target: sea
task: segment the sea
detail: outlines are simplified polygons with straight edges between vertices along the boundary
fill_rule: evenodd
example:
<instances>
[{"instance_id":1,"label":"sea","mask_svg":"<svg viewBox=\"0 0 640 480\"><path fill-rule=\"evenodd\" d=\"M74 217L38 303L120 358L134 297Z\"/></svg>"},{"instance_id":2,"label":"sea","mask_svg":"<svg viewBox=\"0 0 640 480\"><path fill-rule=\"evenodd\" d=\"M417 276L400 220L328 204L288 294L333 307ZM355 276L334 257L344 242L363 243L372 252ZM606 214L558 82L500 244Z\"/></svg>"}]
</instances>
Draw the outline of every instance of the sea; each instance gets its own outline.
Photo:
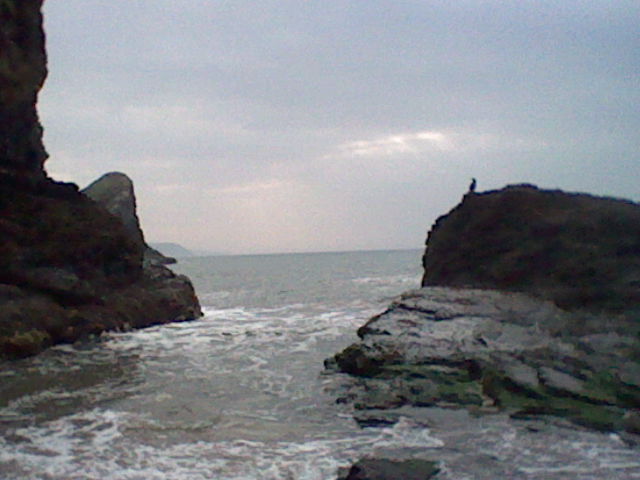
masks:
<instances>
[{"instance_id":1,"label":"sea","mask_svg":"<svg viewBox=\"0 0 640 480\"><path fill-rule=\"evenodd\" d=\"M503 414L475 416L460 410L434 409L429 420L401 414L395 424L363 428L354 419L353 405L336 400L358 381L347 375L324 370L323 361L356 340L356 329L383 309L401 292L420 286L422 250L198 257L180 259L174 270L191 277L205 312L201 319L126 332L113 332L72 345L56 346L37 356L0 365L0 479L75 480L336 480L338 469L364 457L427 458L439 463L438 479L640 479L640 447L615 434L595 432L550 422L513 421Z\"/></svg>"}]
</instances>

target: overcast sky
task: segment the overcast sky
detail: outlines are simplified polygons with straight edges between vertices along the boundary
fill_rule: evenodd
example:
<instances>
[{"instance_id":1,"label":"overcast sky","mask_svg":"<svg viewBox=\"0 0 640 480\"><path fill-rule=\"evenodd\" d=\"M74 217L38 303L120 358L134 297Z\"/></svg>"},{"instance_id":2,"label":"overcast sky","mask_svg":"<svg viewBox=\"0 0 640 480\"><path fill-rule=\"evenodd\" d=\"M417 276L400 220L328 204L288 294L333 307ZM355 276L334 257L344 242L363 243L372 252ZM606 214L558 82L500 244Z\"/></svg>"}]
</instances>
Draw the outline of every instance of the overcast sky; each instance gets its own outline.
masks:
<instances>
[{"instance_id":1,"label":"overcast sky","mask_svg":"<svg viewBox=\"0 0 640 480\"><path fill-rule=\"evenodd\" d=\"M640 200L640 1L520 0L507 1L355 0L292 1L278 0L46 0L44 9L50 73L39 103L49 157L46 167L51 177L78 183L82 188L107 171L124 171L134 180L141 221L148 241L174 241L192 249L241 253L400 248L421 248L432 221L452 208L466 191L472 176L478 178L478 190L499 188L509 183L531 182L546 188L558 188Z\"/></svg>"}]
</instances>

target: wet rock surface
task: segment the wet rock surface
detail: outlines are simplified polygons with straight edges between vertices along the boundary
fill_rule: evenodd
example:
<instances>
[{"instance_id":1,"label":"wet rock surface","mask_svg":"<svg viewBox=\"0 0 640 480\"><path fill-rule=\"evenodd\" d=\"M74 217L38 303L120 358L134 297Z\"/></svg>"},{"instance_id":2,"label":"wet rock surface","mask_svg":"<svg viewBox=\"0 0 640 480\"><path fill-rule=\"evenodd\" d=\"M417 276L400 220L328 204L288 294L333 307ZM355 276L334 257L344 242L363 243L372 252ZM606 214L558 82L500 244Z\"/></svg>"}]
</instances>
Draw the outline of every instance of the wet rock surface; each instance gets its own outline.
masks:
<instances>
[{"instance_id":1,"label":"wet rock surface","mask_svg":"<svg viewBox=\"0 0 640 480\"><path fill-rule=\"evenodd\" d=\"M419 459L402 460L386 459L366 458L358 461L354 465L340 473L339 480L427 480L435 476L439 470L435 462L427 460Z\"/></svg>"},{"instance_id":2,"label":"wet rock surface","mask_svg":"<svg viewBox=\"0 0 640 480\"><path fill-rule=\"evenodd\" d=\"M337 402L354 404L356 422L364 428L385 426L409 418L420 421L436 409L460 409L476 416L507 415L511 422L567 424L573 428L615 433L632 447L638 446L640 389L640 206L630 201L538 189L531 185L515 185L493 192L468 193L454 210L439 218L430 231L423 263L425 270L421 289L405 293L384 311L357 330L360 340L325 362L327 368L351 374L354 378ZM541 431L538 426L528 426L531 432Z\"/></svg>"},{"instance_id":3,"label":"wet rock surface","mask_svg":"<svg viewBox=\"0 0 640 480\"><path fill-rule=\"evenodd\" d=\"M635 317L600 317L597 323L591 314L564 311L550 302L515 293L483 290L429 287L404 294L385 312L371 320L358 331L362 341L347 348L326 364L358 377L358 382L344 400L352 401L358 411L395 408L405 405L424 407L462 407L481 412L503 410L518 418L540 415L560 415L578 424L601 430L626 430L624 418L631 418L640 405L637 373L640 366L639 328ZM588 329L582 334L566 334L579 328Z\"/></svg>"}]
</instances>

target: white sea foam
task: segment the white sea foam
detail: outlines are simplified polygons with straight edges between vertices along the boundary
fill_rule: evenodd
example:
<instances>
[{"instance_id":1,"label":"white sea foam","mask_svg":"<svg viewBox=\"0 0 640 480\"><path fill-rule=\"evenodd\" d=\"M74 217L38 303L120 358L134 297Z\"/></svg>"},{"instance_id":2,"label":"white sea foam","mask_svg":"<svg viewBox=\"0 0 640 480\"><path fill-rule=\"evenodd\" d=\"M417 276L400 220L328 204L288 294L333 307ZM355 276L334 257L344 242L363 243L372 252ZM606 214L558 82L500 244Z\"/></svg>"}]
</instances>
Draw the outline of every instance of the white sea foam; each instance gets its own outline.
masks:
<instances>
[{"instance_id":1,"label":"white sea foam","mask_svg":"<svg viewBox=\"0 0 640 480\"><path fill-rule=\"evenodd\" d=\"M419 285L420 278L415 276L399 275L392 275L388 276L373 276L361 277L353 279L352 282L356 284L375 285L387 286L391 284L404 285L410 285L415 286Z\"/></svg>"},{"instance_id":2,"label":"white sea foam","mask_svg":"<svg viewBox=\"0 0 640 480\"><path fill-rule=\"evenodd\" d=\"M206 316L196 321L159 326L139 331L107 334L99 340L55 348L0 372L0 381L10 384L0 410L0 479L5 480L45 479L50 480L250 480L255 479L334 480L337 468L364 456L389 453L430 455L441 462L443 480L513 478L567 479L572 477L629 479L640 476L637 451L626 446L619 438L558 428L534 434L498 416L475 418L468 416L456 423L431 426L404 418L391 427L361 430L352 419L351 407L334 403L343 386L353 386L353 379L345 375L323 373L322 361L356 340L355 329L384 308L388 299L413 286L419 274L403 265L353 271L348 255L309 256L314 268L294 263L309 260L304 256L274 258L211 259L211 266L201 259L192 264L209 289L199 292ZM217 278L215 262L222 262L233 281ZM502 475L501 465L510 465L517 476ZM377 258L370 253L353 257L359 262ZM412 255L398 254L408 260Z\"/></svg>"},{"instance_id":3,"label":"white sea foam","mask_svg":"<svg viewBox=\"0 0 640 480\"><path fill-rule=\"evenodd\" d=\"M225 441L221 442L201 440L188 442L163 442L157 438L172 428L159 429L157 425L152 426L141 416L100 409L92 411L59 419L40 426L17 429L13 435L21 438L20 442L12 444L0 439L0 466L6 473L6 479L47 477L53 479L155 479L166 478L190 480L215 478L220 480L259 479L281 479L285 478L317 480L333 478L338 466L347 464L362 454L363 450L382 445L389 440L390 435L405 442L397 427L369 435L360 433L350 438L315 438L292 442L265 442L246 440ZM154 445L135 435L142 431L156 435ZM186 435L187 429L177 424L172 427ZM202 425L190 429L211 430L212 425ZM12 475L11 465L20 464ZM429 441L425 433L420 438ZM409 444L415 445L416 436Z\"/></svg>"}]
</instances>

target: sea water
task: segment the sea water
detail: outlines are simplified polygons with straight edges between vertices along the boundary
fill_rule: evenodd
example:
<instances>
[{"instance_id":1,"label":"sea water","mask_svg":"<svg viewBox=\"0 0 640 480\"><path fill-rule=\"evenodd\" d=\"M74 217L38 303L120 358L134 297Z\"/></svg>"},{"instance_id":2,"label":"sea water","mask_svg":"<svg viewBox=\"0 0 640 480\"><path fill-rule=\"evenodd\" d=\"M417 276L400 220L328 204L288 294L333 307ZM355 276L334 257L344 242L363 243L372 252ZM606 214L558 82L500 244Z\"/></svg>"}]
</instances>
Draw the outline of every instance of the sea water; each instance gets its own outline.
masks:
<instances>
[{"instance_id":1,"label":"sea water","mask_svg":"<svg viewBox=\"0 0 640 480\"><path fill-rule=\"evenodd\" d=\"M322 361L357 340L356 328L381 311L397 294L420 285L420 250L366 252L204 257L181 259L175 270L192 278L206 315L200 320L108 335L73 345L57 346L34 358L3 364L0 373L0 479L87 480L334 479L338 468L365 456L423 457L440 462L440 479L640 479L640 450L623 442L618 436L541 423L514 422L505 415L472 416L463 411L434 411L428 422L410 414L385 428L361 428L353 419L352 405L335 402L343 390L356 380L346 375L324 372Z\"/></svg>"}]
</instances>

